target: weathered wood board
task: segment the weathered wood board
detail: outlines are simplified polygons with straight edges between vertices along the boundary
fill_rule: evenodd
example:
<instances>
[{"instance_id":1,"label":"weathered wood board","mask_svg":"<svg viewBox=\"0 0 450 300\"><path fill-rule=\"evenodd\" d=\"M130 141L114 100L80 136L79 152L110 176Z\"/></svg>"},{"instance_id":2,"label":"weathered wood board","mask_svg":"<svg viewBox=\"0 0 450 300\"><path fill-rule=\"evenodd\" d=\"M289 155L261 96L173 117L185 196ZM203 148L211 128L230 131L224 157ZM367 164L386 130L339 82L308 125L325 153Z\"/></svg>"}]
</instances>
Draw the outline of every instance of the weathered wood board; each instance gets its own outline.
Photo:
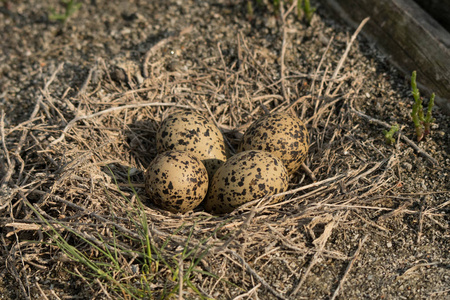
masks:
<instances>
[{"instance_id":1,"label":"weathered wood board","mask_svg":"<svg viewBox=\"0 0 450 300\"><path fill-rule=\"evenodd\" d=\"M397 66L406 75L410 75L413 70L417 70L419 86L423 94L436 93L436 103L445 113L450 114L450 34L443 27L412 0L324 0L326 5L356 28L362 20L368 16L372 19L364 27L363 34L383 50L393 64Z\"/></svg>"}]
</instances>

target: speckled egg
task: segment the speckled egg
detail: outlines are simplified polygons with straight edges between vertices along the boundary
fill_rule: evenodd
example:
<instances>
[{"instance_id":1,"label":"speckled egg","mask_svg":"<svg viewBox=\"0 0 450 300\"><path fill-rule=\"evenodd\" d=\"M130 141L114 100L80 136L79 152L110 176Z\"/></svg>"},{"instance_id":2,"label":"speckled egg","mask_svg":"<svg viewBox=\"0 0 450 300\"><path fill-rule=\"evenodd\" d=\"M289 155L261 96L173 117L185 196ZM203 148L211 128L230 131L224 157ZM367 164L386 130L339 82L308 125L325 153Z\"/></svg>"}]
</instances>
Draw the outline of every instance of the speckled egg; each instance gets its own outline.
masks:
<instances>
[{"instance_id":1,"label":"speckled egg","mask_svg":"<svg viewBox=\"0 0 450 300\"><path fill-rule=\"evenodd\" d=\"M253 150L261 150L272 153L281 159L286 167L289 174L292 174L299 168L306 158L309 147L309 136L304 123L298 118L287 113L273 113L275 114L266 115L255 121L246 131L238 148L238 151Z\"/></svg>"},{"instance_id":2,"label":"speckled egg","mask_svg":"<svg viewBox=\"0 0 450 300\"><path fill-rule=\"evenodd\" d=\"M269 195L273 195L287 190L288 184L288 174L286 169L281 160L274 155L263 151L252 150L242 152L233 156L219 168L213 176L205 203L205 209L212 213L219 214L228 213L232 211L237 207L243 204ZM282 199L273 199L276 201Z\"/></svg>"},{"instance_id":3,"label":"speckled egg","mask_svg":"<svg viewBox=\"0 0 450 300\"><path fill-rule=\"evenodd\" d=\"M159 207L174 213L180 212L184 213L193 209L201 203L207 194L209 180L207 172L201 161L196 157L187 152L181 151L167 151L156 156L147 169L145 175L145 185L146 191L150 199Z\"/></svg>"},{"instance_id":4,"label":"speckled egg","mask_svg":"<svg viewBox=\"0 0 450 300\"><path fill-rule=\"evenodd\" d=\"M157 148L158 152L174 150L188 151L200 159L204 164L211 178L215 172L223 163L227 159L225 143L222 134L215 124L203 116L193 111L180 111L172 114L163 120L156 136Z\"/></svg>"}]
</instances>

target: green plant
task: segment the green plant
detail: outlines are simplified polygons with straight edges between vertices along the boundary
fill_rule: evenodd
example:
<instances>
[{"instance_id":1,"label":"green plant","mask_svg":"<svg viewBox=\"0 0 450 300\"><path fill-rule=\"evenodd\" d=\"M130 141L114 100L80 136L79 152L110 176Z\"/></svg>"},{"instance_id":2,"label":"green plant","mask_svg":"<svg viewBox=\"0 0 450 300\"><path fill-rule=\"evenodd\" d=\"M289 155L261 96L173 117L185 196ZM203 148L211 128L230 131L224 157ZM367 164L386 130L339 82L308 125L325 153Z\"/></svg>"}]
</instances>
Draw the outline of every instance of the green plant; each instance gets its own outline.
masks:
<instances>
[{"instance_id":1,"label":"green plant","mask_svg":"<svg viewBox=\"0 0 450 300\"><path fill-rule=\"evenodd\" d=\"M254 13L253 6L251 0L248 0L247 3L247 11L248 17L250 20L253 19Z\"/></svg>"},{"instance_id":2,"label":"green plant","mask_svg":"<svg viewBox=\"0 0 450 300\"><path fill-rule=\"evenodd\" d=\"M416 71L412 72L411 80L412 94L415 102L412 107L411 117L414 124L417 138L418 142L419 141L426 136L431 133L431 123L435 120L432 116L432 109L434 105L435 93L432 93L429 101L426 115L424 116L422 101L419 91L417 87L416 78Z\"/></svg>"},{"instance_id":3,"label":"green plant","mask_svg":"<svg viewBox=\"0 0 450 300\"><path fill-rule=\"evenodd\" d=\"M49 20L54 21L59 21L63 23L65 23L71 15L72 15L81 7L82 3L75 2L75 0L61 0L61 1L65 6L65 13L63 14L56 13L55 9L50 10L53 12L49 15Z\"/></svg>"},{"instance_id":4,"label":"green plant","mask_svg":"<svg viewBox=\"0 0 450 300\"><path fill-rule=\"evenodd\" d=\"M396 124L392 126L391 127L389 131L385 130L383 130L383 132L385 139L386 144L390 145L395 143L395 138L394 140L393 135L399 130L399 126L400 125Z\"/></svg>"},{"instance_id":5,"label":"green plant","mask_svg":"<svg viewBox=\"0 0 450 300\"><path fill-rule=\"evenodd\" d=\"M311 7L310 2L309 0L305 0L303 4L303 0L298 0L297 3L297 12L300 19L301 14L302 15L303 15L307 23L310 24L314 13L316 10L316 8Z\"/></svg>"}]
</instances>

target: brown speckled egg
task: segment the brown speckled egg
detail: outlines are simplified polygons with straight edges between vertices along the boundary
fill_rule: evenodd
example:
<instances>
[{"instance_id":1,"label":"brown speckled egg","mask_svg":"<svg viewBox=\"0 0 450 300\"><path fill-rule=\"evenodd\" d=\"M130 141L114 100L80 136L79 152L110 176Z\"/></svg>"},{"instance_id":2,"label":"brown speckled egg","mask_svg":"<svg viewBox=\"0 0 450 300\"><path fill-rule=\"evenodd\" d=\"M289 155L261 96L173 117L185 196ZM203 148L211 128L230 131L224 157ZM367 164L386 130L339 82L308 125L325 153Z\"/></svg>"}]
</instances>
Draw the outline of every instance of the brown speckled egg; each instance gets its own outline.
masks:
<instances>
[{"instance_id":1,"label":"brown speckled egg","mask_svg":"<svg viewBox=\"0 0 450 300\"><path fill-rule=\"evenodd\" d=\"M255 121L246 131L239 146L238 151L253 150L260 150L272 153L281 159L286 167L289 174L293 174L300 166L306 158L309 147L309 136L304 123L298 118L287 113L273 113L275 114L266 115Z\"/></svg>"},{"instance_id":2,"label":"brown speckled egg","mask_svg":"<svg viewBox=\"0 0 450 300\"><path fill-rule=\"evenodd\" d=\"M226 150L224 139L220 131L213 123L203 116L193 111L180 111L172 114L163 120L156 136L157 148L158 152L173 150L187 151L193 154L203 162L207 170L211 178L215 172L223 163L227 159Z\"/></svg>"},{"instance_id":3,"label":"brown speckled egg","mask_svg":"<svg viewBox=\"0 0 450 300\"><path fill-rule=\"evenodd\" d=\"M217 214L229 213L242 204L267 196L272 195L286 191L288 186L288 174L286 169L281 160L277 157L269 153L262 151L251 150L242 152L233 156L218 169L213 177L205 203L205 209L210 212ZM273 199L276 201L282 199Z\"/></svg>"},{"instance_id":4,"label":"brown speckled egg","mask_svg":"<svg viewBox=\"0 0 450 300\"><path fill-rule=\"evenodd\" d=\"M174 213L179 212L184 213L193 209L201 203L207 194L208 186L208 174L202 162L196 157L187 152L181 151L168 151L157 155L146 170L145 179L145 185L146 191L151 201L161 208L168 210Z\"/></svg>"}]
</instances>

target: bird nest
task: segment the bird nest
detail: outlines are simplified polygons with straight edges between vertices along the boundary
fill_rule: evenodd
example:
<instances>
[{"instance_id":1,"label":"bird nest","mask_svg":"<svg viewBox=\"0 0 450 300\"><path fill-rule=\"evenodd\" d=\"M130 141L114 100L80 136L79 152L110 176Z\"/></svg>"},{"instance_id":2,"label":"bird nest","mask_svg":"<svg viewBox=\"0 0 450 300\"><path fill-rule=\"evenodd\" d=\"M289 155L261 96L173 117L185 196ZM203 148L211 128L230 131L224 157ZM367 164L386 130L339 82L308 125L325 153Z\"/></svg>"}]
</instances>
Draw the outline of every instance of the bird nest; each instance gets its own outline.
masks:
<instances>
[{"instance_id":1,"label":"bird nest","mask_svg":"<svg viewBox=\"0 0 450 300\"><path fill-rule=\"evenodd\" d=\"M170 52L161 50L190 32L189 28L177 34L163 39L152 48L141 61L128 56L109 62L99 59L77 91L68 90L59 97L50 92L64 68L62 64L46 82L29 119L13 128L5 128L2 117L1 135L4 154L1 204L6 245L15 244L6 264L26 294L28 276L16 267L22 263L37 274L51 271L91 297L132 298L208 297L212 298L249 297L291 299L304 290L314 268L325 259L339 261L350 269L366 237L358 236L356 246L350 252L325 246L342 223L350 223L355 210L374 207L376 213L396 214L396 208L377 206L395 193L397 180L394 175L395 155L365 142L363 133L356 122L363 114L356 109L364 76L345 68L347 57L357 33L342 50L340 59L324 66L325 51L317 68L309 73L300 73L286 63L286 31L278 57L240 34L235 38L234 55L225 55L219 43L210 58L196 62L193 57L188 68L184 62L170 63ZM197 111L217 124L232 149L236 148L246 128L265 112L263 107L273 112L290 112L304 120L310 133L311 145L305 166L292 176L283 201L274 203L265 198L256 200L226 215L214 216L199 208L185 214L173 214L155 207L145 193L143 172L157 153L155 137L159 123L172 111L181 108ZM335 289L336 296L345 278L345 272Z\"/></svg>"}]
</instances>

